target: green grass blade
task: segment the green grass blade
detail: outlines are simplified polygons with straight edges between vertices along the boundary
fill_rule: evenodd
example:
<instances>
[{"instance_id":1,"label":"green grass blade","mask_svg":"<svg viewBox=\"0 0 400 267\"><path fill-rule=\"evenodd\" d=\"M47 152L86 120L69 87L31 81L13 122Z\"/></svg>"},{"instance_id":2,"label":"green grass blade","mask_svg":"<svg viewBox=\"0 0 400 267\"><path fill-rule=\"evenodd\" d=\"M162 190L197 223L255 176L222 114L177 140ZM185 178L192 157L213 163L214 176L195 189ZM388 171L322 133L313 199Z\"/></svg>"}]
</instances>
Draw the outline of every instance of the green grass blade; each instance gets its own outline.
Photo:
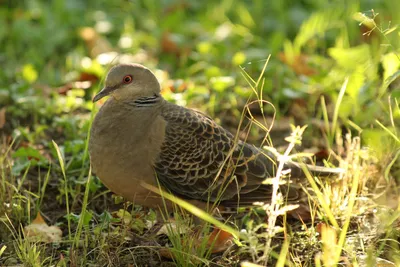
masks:
<instances>
[{"instance_id":1,"label":"green grass blade","mask_svg":"<svg viewBox=\"0 0 400 267\"><path fill-rule=\"evenodd\" d=\"M236 230L235 229L224 224L214 218L209 214L201 209L193 205L188 202L173 195L168 193L161 189L148 184L142 181L140 185L151 191L160 195L164 198L178 205L191 213L201 219L210 223L234 236L235 238L239 238L240 233Z\"/></svg>"},{"instance_id":2,"label":"green grass blade","mask_svg":"<svg viewBox=\"0 0 400 267\"><path fill-rule=\"evenodd\" d=\"M71 222L69 217L70 213L69 201L68 184L66 176L64 159L58 145L57 144L53 139L52 141L53 145L56 151L59 162L64 180L65 199L66 201L67 218L68 228L69 240L71 240Z\"/></svg>"}]
</instances>

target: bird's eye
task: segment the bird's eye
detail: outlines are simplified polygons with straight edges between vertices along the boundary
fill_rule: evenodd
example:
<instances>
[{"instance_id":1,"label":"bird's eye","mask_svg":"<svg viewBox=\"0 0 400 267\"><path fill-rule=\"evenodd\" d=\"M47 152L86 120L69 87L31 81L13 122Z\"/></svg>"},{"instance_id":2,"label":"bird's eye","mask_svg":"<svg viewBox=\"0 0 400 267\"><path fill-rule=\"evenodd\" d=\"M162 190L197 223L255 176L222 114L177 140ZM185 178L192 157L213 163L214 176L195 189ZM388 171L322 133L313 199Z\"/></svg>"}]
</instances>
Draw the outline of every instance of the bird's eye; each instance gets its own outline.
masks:
<instances>
[{"instance_id":1,"label":"bird's eye","mask_svg":"<svg viewBox=\"0 0 400 267\"><path fill-rule=\"evenodd\" d=\"M131 75L126 75L123 79L123 83L127 84L131 83L133 79Z\"/></svg>"}]
</instances>

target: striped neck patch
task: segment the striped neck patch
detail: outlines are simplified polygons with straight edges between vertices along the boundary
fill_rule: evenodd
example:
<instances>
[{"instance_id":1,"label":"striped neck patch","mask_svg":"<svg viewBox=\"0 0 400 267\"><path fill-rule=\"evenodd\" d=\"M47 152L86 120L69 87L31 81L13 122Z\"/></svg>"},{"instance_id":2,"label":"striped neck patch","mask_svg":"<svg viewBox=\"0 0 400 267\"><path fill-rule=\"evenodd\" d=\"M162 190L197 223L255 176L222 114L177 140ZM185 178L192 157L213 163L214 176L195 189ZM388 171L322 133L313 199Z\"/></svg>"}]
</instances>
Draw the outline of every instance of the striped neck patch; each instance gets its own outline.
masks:
<instances>
[{"instance_id":1,"label":"striped neck patch","mask_svg":"<svg viewBox=\"0 0 400 267\"><path fill-rule=\"evenodd\" d=\"M153 95L155 96L147 97L143 97L139 98L132 102L129 102L128 104L135 107L148 107L153 106L159 102L161 98L159 95Z\"/></svg>"}]
</instances>

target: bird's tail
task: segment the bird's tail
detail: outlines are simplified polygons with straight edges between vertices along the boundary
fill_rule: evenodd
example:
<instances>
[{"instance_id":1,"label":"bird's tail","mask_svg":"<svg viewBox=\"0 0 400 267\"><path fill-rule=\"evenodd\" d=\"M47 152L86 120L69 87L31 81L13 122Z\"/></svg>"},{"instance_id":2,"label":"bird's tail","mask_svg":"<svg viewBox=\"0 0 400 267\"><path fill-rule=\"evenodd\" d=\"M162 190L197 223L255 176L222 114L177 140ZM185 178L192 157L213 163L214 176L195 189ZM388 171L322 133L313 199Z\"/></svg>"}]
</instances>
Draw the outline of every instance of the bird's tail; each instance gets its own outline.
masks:
<instances>
[{"instance_id":1,"label":"bird's tail","mask_svg":"<svg viewBox=\"0 0 400 267\"><path fill-rule=\"evenodd\" d=\"M291 171L291 176L300 178L305 177L306 173L308 172L313 176L325 177L333 175L338 175L342 173L344 173L344 169L340 168L332 168L307 164L290 161L289 161L284 164L285 168L286 169L290 169Z\"/></svg>"},{"instance_id":2,"label":"bird's tail","mask_svg":"<svg viewBox=\"0 0 400 267\"><path fill-rule=\"evenodd\" d=\"M331 168L322 166L318 166L294 161L289 158L285 159L281 154L277 152L274 148L269 147L262 150L264 155L269 159L266 160L272 160L270 159L276 160L276 169L280 161L284 161L284 170L290 169L291 173L290 172L291 177L301 178L306 177L306 173L309 172L313 176L327 177L328 176L334 175L336 176L342 173L344 173L344 169L340 168Z\"/></svg>"}]
</instances>

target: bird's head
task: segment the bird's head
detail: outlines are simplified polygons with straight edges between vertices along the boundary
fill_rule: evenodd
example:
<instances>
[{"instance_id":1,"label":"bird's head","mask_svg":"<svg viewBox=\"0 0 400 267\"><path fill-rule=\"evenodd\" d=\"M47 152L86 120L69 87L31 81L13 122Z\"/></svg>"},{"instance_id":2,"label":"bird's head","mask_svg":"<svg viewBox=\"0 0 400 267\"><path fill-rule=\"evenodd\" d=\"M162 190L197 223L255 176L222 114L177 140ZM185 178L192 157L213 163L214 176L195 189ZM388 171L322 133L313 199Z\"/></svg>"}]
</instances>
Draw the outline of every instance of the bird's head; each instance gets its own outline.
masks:
<instances>
[{"instance_id":1,"label":"bird's head","mask_svg":"<svg viewBox=\"0 0 400 267\"><path fill-rule=\"evenodd\" d=\"M105 87L93 98L93 102L95 102L106 96L110 95L117 100L135 100L141 98L156 96L160 95L160 85L154 74L147 68L139 64L119 64L110 69L105 80Z\"/></svg>"}]
</instances>

